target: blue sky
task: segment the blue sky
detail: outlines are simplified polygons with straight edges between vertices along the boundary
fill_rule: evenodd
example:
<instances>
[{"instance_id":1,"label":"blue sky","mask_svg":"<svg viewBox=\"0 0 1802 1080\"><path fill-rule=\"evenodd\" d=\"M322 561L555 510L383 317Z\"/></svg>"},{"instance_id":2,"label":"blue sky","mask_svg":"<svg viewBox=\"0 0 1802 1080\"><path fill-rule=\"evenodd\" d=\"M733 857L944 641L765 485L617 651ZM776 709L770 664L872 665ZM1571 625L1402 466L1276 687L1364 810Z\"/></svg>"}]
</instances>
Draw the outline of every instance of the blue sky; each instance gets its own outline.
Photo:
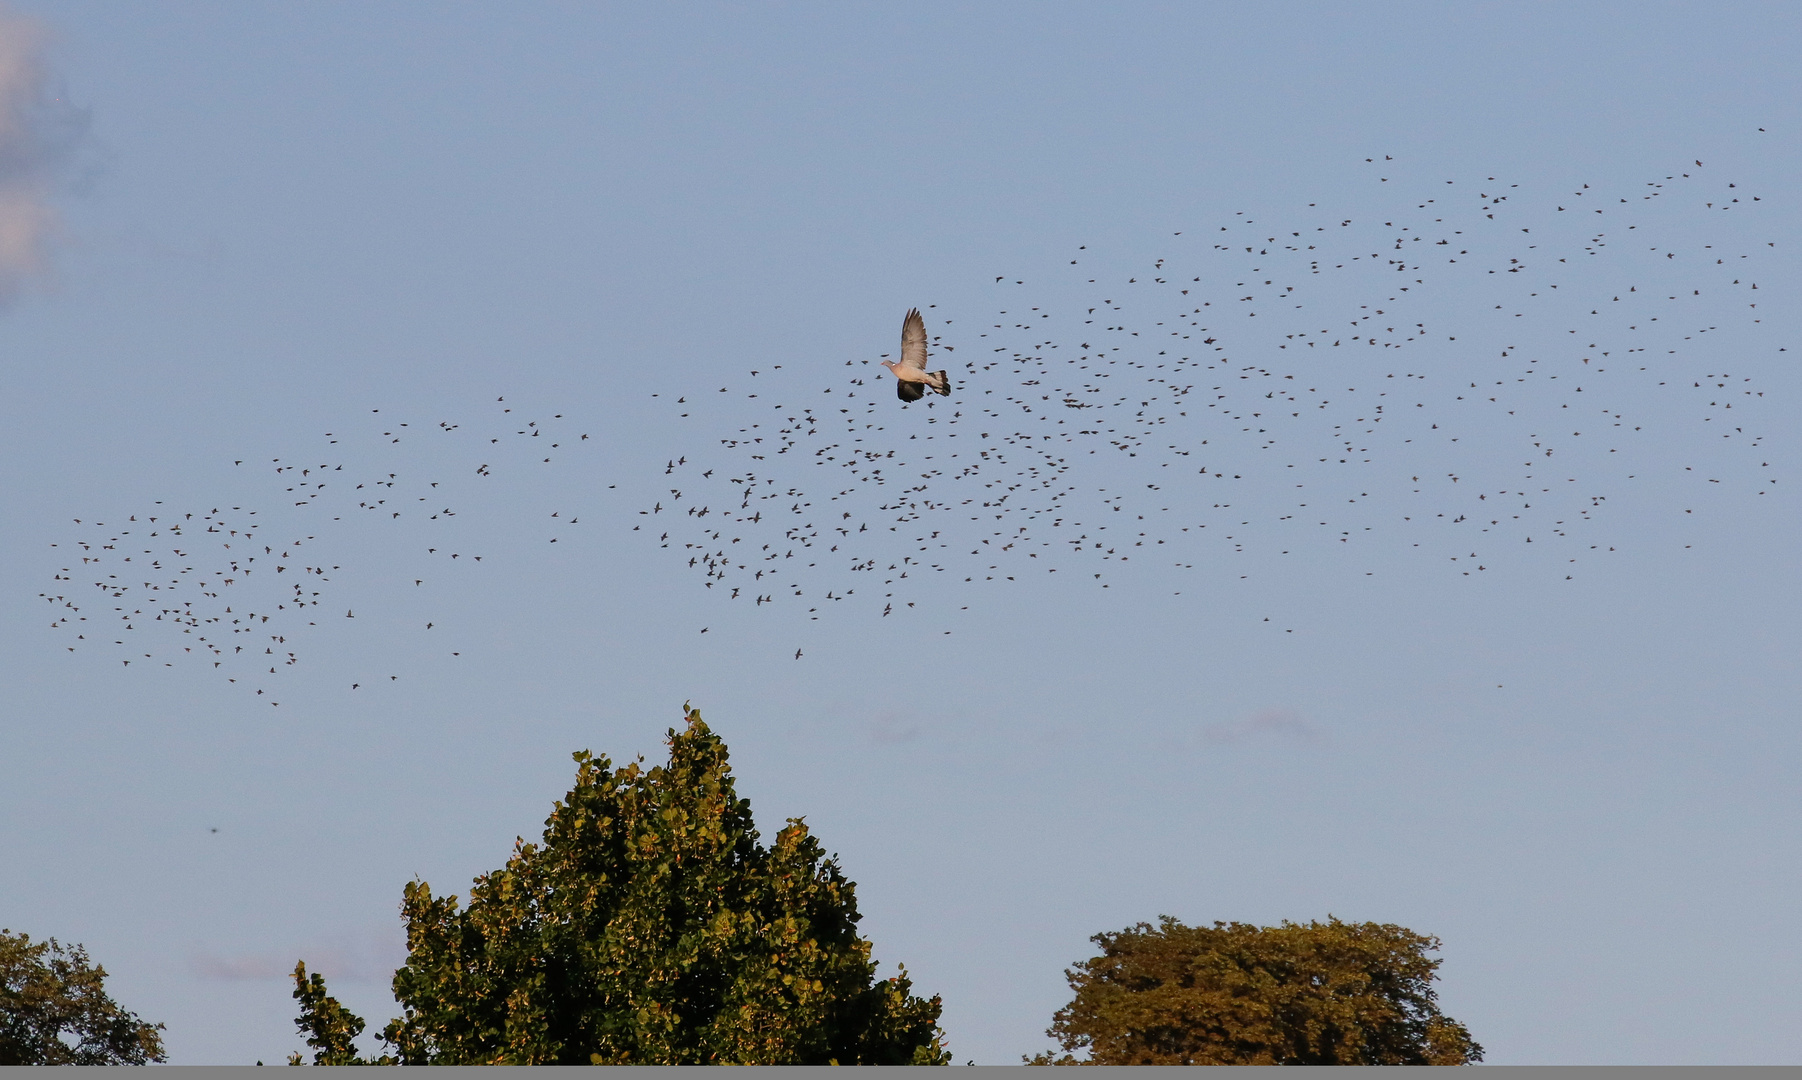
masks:
<instances>
[{"instance_id":1,"label":"blue sky","mask_svg":"<svg viewBox=\"0 0 1802 1080\"><path fill-rule=\"evenodd\" d=\"M940 995L956 1057L1000 1065L1036 1050L1089 934L1168 914L1187 920L1377 919L1443 937L1442 1002L1501 1063L1772 1063L1796 1060L1797 756L1796 454L1794 348L1799 16L1786 5L831 6L16 4L0 33L41 62L47 134L2 176L9 193L56 214L1 315L1 605L0 924L87 944L128 1006L165 1023L175 1063L278 1061L298 1045L284 973L302 956L377 1027L388 1017L403 882L459 892L540 824L573 775L572 750L653 758L688 700L724 735L765 832L803 814L856 882L876 956ZM1657 376L1725 372L1766 395L1741 406L1758 446L1719 441L1696 401L1644 381L1591 384L1646 429L1616 461L1561 446L1599 507L1571 577L1543 534L1466 578L1448 534L1409 532L1400 464L1496 471L1508 421L1470 421L1466 444L1377 456L1367 538L1278 545L1288 494L1248 481L1234 497L1260 525L1231 545L1185 547L1186 569L1106 564L1106 579L921 584L915 613L733 604L634 526L664 491L669 458L743 465L719 440L755 418L746 370L798 395L866 376L913 305L957 346L958 406L1004 386L969 335L1043 306L1067 346L1093 306L1170 264L1226 275L1216 229L1366 228L1424 204L1474 185L1575 260L1589 235L1554 207L1577 192L1660 192L1630 219L1657 240L1528 274L1586 298L1626 282L1697 286L1691 321L1718 336L1670 341ZM159 505L186 512L237 506L318 539L335 569L329 598L360 617L305 630L276 709L199 665L134 665L65 643L42 605L74 544ZM1407 363L1441 381L1558 352L1566 315L1472 273L1405 308L1489 357L1422 340ZM274 461L447 478L460 521L319 528L288 504ZM511 442L497 482L477 488L465 460L506 409L592 435L542 470ZM1757 259L1761 323L1684 275L1717 248ZM1381 286L1348 270L1304 302L1356 315ZM1084 489L1142 490L1145 463L1085 462ZM1276 369L1278 336L1234 331L1239 360ZM389 423L461 425L451 442L387 442ZM489 553L479 568L420 553L444 534ZM1565 405L1548 380L1519 391L1522 416ZM889 437L929 415L875 395ZM1727 182L1762 201L1718 214ZM585 518L548 547L549 512Z\"/></svg>"}]
</instances>

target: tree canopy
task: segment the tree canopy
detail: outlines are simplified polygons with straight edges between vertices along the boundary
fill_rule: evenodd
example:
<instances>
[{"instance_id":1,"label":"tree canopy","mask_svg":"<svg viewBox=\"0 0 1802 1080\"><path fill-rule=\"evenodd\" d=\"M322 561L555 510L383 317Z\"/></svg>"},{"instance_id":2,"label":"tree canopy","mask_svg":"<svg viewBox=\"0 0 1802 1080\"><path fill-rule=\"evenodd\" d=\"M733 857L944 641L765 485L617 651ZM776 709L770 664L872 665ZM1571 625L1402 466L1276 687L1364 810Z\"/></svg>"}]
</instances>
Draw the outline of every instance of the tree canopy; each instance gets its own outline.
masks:
<instances>
[{"instance_id":1,"label":"tree canopy","mask_svg":"<svg viewBox=\"0 0 1802 1080\"><path fill-rule=\"evenodd\" d=\"M121 1008L104 990L105 969L92 964L80 944L64 947L53 938L33 943L28 935L0 928L0 1065L138 1065L166 1060L160 1034L164 1025L142 1022L137 1015Z\"/></svg>"},{"instance_id":2,"label":"tree canopy","mask_svg":"<svg viewBox=\"0 0 1802 1080\"><path fill-rule=\"evenodd\" d=\"M1092 937L1101 952L1065 973L1075 998L1056 1013L1048 1033L1065 1052L1027 1059L1032 1064L1175 1065L1454 1065L1481 1061L1483 1051L1463 1025L1439 1012L1432 983L1440 960L1427 957L1441 942L1395 925L1329 921L1266 927L1234 922L1191 928L1166 915L1155 928L1145 923Z\"/></svg>"},{"instance_id":3,"label":"tree canopy","mask_svg":"<svg viewBox=\"0 0 1802 1080\"><path fill-rule=\"evenodd\" d=\"M373 1061L359 1057L353 1043L365 1024L331 997L321 976L296 967L297 1023L320 1064L387 1063L430 1064L944 1064L950 1060L939 1028L940 1000L914 997L906 971L878 981L869 941L858 936L854 887L800 819L791 819L769 848L759 843L748 800L737 798L724 742L689 708L684 731L668 732L669 762L649 769L578 752L576 785L555 806L538 844L519 840L504 867L475 879L466 907L414 880L403 891L409 955L392 984L404 1012L381 1033L389 1052Z\"/></svg>"}]
</instances>

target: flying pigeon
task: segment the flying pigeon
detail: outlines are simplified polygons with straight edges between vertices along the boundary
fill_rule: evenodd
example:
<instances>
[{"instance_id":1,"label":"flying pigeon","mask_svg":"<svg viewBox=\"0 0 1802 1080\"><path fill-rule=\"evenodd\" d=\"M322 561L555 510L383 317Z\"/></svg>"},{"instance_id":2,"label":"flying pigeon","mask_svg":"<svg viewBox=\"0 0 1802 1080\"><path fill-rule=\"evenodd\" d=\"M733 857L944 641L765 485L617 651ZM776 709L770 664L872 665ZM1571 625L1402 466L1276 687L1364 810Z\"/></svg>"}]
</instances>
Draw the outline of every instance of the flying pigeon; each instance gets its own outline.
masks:
<instances>
[{"instance_id":1,"label":"flying pigeon","mask_svg":"<svg viewBox=\"0 0 1802 1080\"><path fill-rule=\"evenodd\" d=\"M927 339L922 316L916 308L909 311L904 319L900 362L881 361L896 376L898 397L906 403L921 399L928 387L945 396L950 396L952 388L945 371L927 372Z\"/></svg>"}]
</instances>

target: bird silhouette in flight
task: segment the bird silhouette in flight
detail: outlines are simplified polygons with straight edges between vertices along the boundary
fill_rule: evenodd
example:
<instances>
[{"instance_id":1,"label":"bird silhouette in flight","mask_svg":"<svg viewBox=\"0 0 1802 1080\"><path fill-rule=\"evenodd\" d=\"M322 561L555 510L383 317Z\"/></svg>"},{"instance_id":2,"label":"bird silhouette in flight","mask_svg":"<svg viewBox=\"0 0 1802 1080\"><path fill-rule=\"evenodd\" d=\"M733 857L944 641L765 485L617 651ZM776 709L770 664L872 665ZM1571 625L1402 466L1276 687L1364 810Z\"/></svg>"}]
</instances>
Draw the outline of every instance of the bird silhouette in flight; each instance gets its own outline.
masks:
<instances>
[{"instance_id":1,"label":"bird silhouette in flight","mask_svg":"<svg viewBox=\"0 0 1802 1080\"><path fill-rule=\"evenodd\" d=\"M953 389L945 371L927 372L927 338L922 316L917 309L910 309L904 319L900 362L881 361L897 379L897 396L904 402L917 401L924 396L925 390L929 388L944 396L949 396Z\"/></svg>"}]
</instances>

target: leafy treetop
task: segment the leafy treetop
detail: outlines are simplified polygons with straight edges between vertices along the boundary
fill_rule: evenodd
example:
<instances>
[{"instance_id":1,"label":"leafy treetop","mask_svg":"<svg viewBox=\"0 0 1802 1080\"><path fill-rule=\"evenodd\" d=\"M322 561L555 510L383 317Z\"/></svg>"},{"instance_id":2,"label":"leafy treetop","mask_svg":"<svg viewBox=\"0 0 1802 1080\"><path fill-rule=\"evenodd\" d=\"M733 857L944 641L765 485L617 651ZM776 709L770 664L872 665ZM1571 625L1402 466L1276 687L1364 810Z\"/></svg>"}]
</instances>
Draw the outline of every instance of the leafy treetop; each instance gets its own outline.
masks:
<instances>
[{"instance_id":1,"label":"leafy treetop","mask_svg":"<svg viewBox=\"0 0 1802 1080\"><path fill-rule=\"evenodd\" d=\"M668 732L669 762L649 769L577 752L577 783L552 810L540 843L518 842L505 867L476 879L466 908L415 880L403 892L409 957L392 982L403 1011L381 1034L390 1052L370 1063L519 1064L943 1064L950 1060L937 1025L941 1001L914 998L906 971L878 982L869 942L858 935L854 887L800 819L791 819L768 849L759 843L748 802L735 794L724 742L689 708L684 731ZM302 965L296 972L299 1021L317 1063L361 1063L353 1044L364 1023L343 1009Z\"/></svg>"},{"instance_id":2,"label":"leafy treetop","mask_svg":"<svg viewBox=\"0 0 1802 1080\"><path fill-rule=\"evenodd\" d=\"M166 1060L160 1034L165 1025L146 1023L114 1002L104 991L105 969L91 964L82 945L64 947L53 938L33 944L29 935L0 928L0 1065L139 1065Z\"/></svg>"},{"instance_id":3,"label":"leafy treetop","mask_svg":"<svg viewBox=\"0 0 1802 1080\"><path fill-rule=\"evenodd\" d=\"M1238 922L1191 928L1165 915L1155 929L1147 923L1092 937L1102 952L1065 973L1075 996L1056 1016L1047 1034L1061 1044L1064 1055L1039 1054L1032 1064L1180 1065L1451 1065L1481 1061L1483 1051L1463 1025L1439 1012L1432 984L1440 960L1426 957L1440 942L1395 925L1330 921L1263 928ZM1086 1049L1086 1061L1073 1055Z\"/></svg>"}]
</instances>

